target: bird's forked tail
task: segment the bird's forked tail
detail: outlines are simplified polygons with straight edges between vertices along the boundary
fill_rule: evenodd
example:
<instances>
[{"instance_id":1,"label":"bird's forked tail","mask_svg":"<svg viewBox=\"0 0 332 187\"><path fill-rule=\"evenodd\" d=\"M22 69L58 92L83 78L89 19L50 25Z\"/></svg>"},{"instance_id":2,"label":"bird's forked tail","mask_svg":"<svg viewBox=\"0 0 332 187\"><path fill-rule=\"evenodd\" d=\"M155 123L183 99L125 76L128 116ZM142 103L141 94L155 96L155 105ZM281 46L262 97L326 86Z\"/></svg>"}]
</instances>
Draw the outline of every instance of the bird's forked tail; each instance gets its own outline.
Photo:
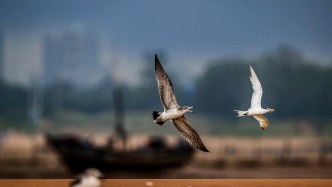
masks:
<instances>
[{"instance_id":1,"label":"bird's forked tail","mask_svg":"<svg viewBox=\"0 0 332 187\"><path fill-rule=\"evenodd\" d=\"M238 113L238 116L236 117L246 116L248 112L249 111L245 111L233 110Z\"/></svg>"},{"instance_id":2,"label":"bird's forked tail","mask_svg":"<svg viewBox=\"0 0 332 187\"><path fill-rule=\"evenodd\" d=\"M158 125L162 125L166 122L158 122L154 121L161 115L161 112L153 111L153 116L154 122L158 124Z\"/></svg>"}]
</instances>

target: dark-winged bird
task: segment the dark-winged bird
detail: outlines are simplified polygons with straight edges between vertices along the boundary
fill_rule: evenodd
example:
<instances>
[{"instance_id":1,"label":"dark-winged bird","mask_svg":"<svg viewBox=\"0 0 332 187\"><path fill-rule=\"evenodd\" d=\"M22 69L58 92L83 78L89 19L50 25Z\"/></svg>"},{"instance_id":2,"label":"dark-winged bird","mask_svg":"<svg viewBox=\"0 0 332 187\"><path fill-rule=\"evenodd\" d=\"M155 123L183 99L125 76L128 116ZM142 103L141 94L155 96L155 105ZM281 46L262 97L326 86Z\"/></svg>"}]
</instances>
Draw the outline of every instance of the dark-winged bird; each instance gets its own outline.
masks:
<instances>
[{"instance_id":1,"label":"dark-winged bird","mask_svg":"<svg viewBox=\"0 0 332 187\"><path fill-rule=\"evenodd\" d=\"M184 115L187 112L192 112L193 107L185 106L178 106L175 95L171 81L168 76L165 72L156 54L155 56L155 74L158 85L159 94L164 110L165 111L161 112L153 111L154 122L162 126L169 119L175 127L192 146L200 150L205 152L209 152L203 143L196 131L192 128L187 120Z\"/></svg>"}]
</instances>

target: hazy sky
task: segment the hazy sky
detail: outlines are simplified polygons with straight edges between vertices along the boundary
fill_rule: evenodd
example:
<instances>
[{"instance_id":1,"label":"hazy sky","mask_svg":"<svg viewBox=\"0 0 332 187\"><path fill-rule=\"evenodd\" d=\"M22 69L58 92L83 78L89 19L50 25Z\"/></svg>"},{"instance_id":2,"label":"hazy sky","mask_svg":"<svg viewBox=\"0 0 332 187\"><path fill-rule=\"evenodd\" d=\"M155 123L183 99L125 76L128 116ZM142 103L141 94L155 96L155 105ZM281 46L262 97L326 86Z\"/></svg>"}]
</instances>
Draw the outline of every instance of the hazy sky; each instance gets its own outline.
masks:
<instances>
[{"instance_id":1,"label":"hazy sky","mask_svg":"<svg viewBox=\"0 0 332 187\"><path fill-rule=\"evenodd\" d=\"M188 0L163 0L123 1L59 0L55 1L41 0L0 0L0 27L6 35L6 77L19 82L25 79L25 77L41 70L40 66L42 62L41 53L41 37L49 33L61 31L73 25L79 24L96 29L105 36L111 45L116 49L120 63L131 72L135 72L135 68L139 67L142 61L142 53L146 51L164 50L168 53L169 66L179 70L188 69L188 62L195 66L189 69L195 74L201 70L206 60L224 56L240 55L245 56L254 56L266 51L274 50L279 44L288 44L302 51L306 56L328 60L332 60L332 1L326 0L242 0L216 1ZM17 69L22 63L33 64L30 69L26 68ZM11 77L15 71L20 71L20 77ZM133 74L129 81L133 81L137 75ZM22 67L30 67L29 64ZM178 64L181 68L175 68Z\"/></svg>"}]
</instances>

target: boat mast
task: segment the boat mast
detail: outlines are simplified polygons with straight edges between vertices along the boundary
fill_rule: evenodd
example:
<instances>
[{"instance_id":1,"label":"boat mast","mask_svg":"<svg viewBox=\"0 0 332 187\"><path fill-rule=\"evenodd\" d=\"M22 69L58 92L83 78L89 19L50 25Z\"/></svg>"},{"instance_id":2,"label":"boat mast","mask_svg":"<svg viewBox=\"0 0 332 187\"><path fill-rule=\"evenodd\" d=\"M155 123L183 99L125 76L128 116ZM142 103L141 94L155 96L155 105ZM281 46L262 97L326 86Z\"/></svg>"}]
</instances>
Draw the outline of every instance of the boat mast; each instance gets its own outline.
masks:
<instances>
[{"instance_id":1,"label":"boat mast","mask_svg":"<svg viewBox=\"0 0 332 187\"><path fill-rule=\"evenodd\" d=\"M125 128L124 127L124 114L123 97L122 90L120 86L116 85L113 90L113 97L115 121L115 134L116 136L121 138L123 149L127 148L126 147L127 141L127 132Z\"/></svg>"}]
</instances>

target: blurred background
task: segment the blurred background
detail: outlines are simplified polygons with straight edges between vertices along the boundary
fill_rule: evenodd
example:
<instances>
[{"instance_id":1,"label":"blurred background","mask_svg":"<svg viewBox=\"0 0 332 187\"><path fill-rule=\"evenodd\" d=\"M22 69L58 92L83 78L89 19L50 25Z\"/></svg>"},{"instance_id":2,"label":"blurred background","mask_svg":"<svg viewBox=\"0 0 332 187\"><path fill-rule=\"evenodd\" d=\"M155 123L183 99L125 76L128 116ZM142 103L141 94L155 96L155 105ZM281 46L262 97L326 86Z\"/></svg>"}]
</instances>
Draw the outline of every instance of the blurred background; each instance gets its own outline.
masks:
<instances>
[{"instance_id":1,"label":"blurred background","mask_svg":"<svg viewBox=\"0 0 332 187\"><path fill-rule=\"evenodd\" d=\"M87 167L99 167L109 178L332 178L332 21L332 2L323 0L311 1L307 0L281 1L262 0L214 1L159 1L145 0L141 1L35 0L1 0L0 5L0 178L71 178ZM166 71L172 80L179 105L195 106L195 114L185 115L199 134L211 153L204 153L192 150L170 123L160 126L153 123L152 110L162 110L154 74L154 53L157 53ZM234 109L245 110L249 108L252 90L249 78L248 64L252 65L262 84L263 90L262 107L276 108L277 112L266 115L270 123L268 130L263 132L254 118L237 118Z\"/></svg>"}]
</instances>

